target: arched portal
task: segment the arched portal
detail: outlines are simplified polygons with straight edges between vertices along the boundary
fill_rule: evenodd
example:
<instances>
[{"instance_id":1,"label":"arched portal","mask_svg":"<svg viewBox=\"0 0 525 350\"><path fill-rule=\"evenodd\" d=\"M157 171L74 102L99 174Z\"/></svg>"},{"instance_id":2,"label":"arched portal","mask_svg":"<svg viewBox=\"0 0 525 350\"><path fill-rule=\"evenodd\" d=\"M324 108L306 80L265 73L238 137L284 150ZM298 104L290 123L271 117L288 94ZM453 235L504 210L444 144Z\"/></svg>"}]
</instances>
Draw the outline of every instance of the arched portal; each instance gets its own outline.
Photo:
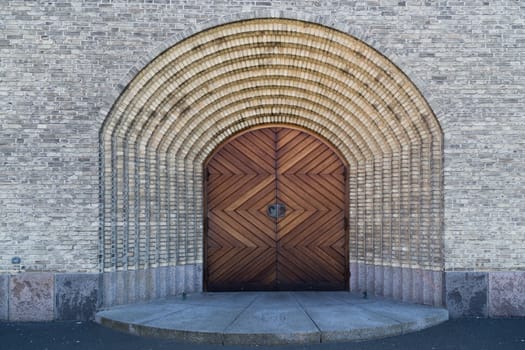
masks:
<instances>
[{"instance_id":1,"label":"arched portal","mask_svg":"<svg viewBox=\"0 0 525 350\"><path fill-rule=\"evenodd\" d=\"M136 75L113 106L101 131L101 270L136 276L144 271L153 271L151 286L161 289L151 297L171 293L160 275L173 266L202 266L204 221L203 212L203 164L214 149L233 134L254 126L279 123L298 126L316 133L338 148L349 167L349 243L350 289L428 304L441 305L443 255L442 208L442 133L436 118L423 97L407 77L385 57L363 42L349 35L318 24L286 19L253 19L221 25L193 35L163 52ZM141 289L134 276L135 287Z\"/></svg>"}]
</instances>

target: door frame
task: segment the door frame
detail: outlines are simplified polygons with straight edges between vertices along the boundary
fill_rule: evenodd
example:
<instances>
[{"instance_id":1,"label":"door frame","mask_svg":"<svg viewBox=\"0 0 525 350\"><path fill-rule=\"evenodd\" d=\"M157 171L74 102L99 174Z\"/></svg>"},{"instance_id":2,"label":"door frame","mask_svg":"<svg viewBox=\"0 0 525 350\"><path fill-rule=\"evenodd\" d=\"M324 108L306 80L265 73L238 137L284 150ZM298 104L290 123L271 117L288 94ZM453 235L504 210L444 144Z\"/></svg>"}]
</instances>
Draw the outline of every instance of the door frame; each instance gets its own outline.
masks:
<instances>
[{"instance_id":1,"label":"door frame","mask_svg":"<svg viewBox=\"0 0 525 350\"><path fill-rule=\"evenodd\" d=\"M267 123L249 127L229 136L218 145L215 148L205 159L203 163L202 172L203 185L202 189L203 207L202 205L203 231L203 264L202 271L203 291L208 292L207 267L207 257L208 211L208 195L207 190L208 184L207 167L210 160L226 145L231 141L240 136L255 130L275 127L292 129L300 131L314 137L322 142L333 151L342 163L344 167L344 177L345 181L344 192L344 221L344 231L345 277L345 290L349 290L350 283L349 242L349 229L350 225L349 214L349 166L348 162L340 150L336 147L331 142L321 135L309 129L297 125L282 123Z\"/></svg>"}]
</instances>

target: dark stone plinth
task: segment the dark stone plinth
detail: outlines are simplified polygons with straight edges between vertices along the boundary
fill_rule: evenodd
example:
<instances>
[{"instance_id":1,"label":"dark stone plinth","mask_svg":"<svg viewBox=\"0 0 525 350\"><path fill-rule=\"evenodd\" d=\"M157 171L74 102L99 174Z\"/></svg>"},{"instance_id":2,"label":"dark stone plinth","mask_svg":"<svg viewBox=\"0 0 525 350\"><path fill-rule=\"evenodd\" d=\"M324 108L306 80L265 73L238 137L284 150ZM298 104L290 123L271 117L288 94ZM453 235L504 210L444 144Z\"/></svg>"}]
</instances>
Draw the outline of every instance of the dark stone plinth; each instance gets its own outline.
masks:
<instances>
[{"instance_id":1,"label":"dark stone plinth","mask_svg":"<svg viewBox=\"0 0 525 350\"><path fill-rule=\"evenodd\" d=\"M99 274L57 274L55 277L56 311L56 319L61 320L89 320L93 319L98 305L99 281Z\"/></svg>"},{"instance_id":2,"label":"dark stone plinth","mask_svg":"<svg viewBox=\"0 0 525 350\"><path fill-rule=\"evenodd\" d=\"M8 319L8 297L9 275L5 274L7 275L0 275L0 321L7 321Z\"/></svg>"},{"instance_id":3,"label":"dark stone plinth","mask_svg":"<svg viewBox=\"0 0 525 350\"><path fill-rule=\"evenodd\" d=\"M488 274L484 272L446 272L446 303L451 318L468 317L487 317L488 313L488 302L487 298L488 286Z\"/></svg>"}]
</instances>

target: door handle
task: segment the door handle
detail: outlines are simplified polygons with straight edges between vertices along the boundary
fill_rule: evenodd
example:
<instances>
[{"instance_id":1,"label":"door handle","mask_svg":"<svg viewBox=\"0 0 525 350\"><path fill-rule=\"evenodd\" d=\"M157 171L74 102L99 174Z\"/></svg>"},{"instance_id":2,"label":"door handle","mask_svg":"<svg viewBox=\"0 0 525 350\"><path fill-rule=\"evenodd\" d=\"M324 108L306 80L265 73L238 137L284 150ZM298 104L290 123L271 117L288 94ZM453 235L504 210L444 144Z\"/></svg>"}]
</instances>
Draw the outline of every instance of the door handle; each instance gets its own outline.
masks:
<instances>
[{"instance_id":1,"label":"door handle","mask_svg":"<svg viewBox=\"0 0 525 350\"><path fill-rule=\"evenodd\" d=\"M270 217L275 218L279 218L284 217L286 212L286 208L284 204L278 203L277 204L273 204L269 205L267 209L267 213Z\"/></svg>"}]
</instances>

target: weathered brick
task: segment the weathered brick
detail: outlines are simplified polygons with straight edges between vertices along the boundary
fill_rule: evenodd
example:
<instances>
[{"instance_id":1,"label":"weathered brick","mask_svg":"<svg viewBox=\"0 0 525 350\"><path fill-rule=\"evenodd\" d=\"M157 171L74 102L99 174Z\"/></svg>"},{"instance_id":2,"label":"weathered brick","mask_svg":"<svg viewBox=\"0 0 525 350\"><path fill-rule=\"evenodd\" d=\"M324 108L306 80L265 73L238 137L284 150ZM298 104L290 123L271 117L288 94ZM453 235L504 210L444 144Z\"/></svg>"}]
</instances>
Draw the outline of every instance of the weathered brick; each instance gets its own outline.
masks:
<instances>
[{"instance_id":1,"label":"weathered brick","mask_svg":"<svg viewBox=\"0 0 525 350\"><path fill-rule=\"evenodd\" d=\"M186 7L184 1L129 1L124 3L74 0L62 7L52 3L9 1L0 7L0 151L1 174L0 185L0 270L11 270L10 257L19 255L27 269L49 271L94 272L99 270L99 190L98 137L104 118L130 78L128 72L145 66L160 50L159 44L175 42L207 27L244 18L286 16L319 22L346 31L376 48L407 74L428 101L441 125L444 137L444 253L446 269L497 270L517 270L525 268L525 224L524 213L525 133L523 87L525 83L523 64L525 33L524 6L519 0L472 4L468 2L448 4L395 1L377 6L376 2L294 1L267 2L272 6L258 6L253 2L223 1L199 1L197 8ZM188 260L200 261L200 241L188 241ZM193 192L188 190L179 196L193 197ZM443 242L433 242L437 250ZM202 230L199 223L192 230Z\"/></svg>"}]
</instances>

